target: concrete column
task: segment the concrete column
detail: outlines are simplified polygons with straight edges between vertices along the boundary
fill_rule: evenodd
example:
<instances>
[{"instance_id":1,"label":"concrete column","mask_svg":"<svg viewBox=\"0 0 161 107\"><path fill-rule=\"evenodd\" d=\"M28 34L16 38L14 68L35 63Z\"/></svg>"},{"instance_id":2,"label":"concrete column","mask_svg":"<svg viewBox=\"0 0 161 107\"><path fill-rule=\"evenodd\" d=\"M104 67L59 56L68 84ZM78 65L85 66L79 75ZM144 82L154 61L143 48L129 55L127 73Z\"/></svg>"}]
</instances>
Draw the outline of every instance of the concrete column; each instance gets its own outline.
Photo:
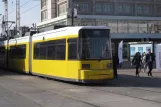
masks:
<instances>
[{"instance_id":1,"label":"concrete column","mask_svg":"<svg viewBox=\"0 0 161 107\"><path fill-rule=\"evenodd\" d=\"M48 18L46 19L52 19L52 14L51 9L52 11L51 3L52 5L52 0L47 0L47 16Z\"/></svg>"}]
</instances>

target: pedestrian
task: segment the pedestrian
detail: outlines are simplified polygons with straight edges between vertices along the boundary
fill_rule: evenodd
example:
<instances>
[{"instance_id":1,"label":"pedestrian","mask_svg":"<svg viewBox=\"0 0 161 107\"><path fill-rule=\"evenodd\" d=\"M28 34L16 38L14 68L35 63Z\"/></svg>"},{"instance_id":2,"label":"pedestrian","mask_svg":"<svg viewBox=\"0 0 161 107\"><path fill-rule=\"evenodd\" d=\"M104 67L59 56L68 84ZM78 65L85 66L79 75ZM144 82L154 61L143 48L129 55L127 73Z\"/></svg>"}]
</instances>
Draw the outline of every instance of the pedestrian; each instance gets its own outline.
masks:
<instances>
[{"instance_id":1,"label":"pedestrian","mask_svg":"<svg viewBox=\"0 0 161 107\"><path fill-rule=\"evenodd\" d=\"M115 53L113 53L113 59L112 57L113 63L113 68L114 74L114 78L118 78L117 70L118 62L119 64L118 59L118 55Z\"/></svg>"},{"instance_id":2,"label":"pedestrian","mask_svg":"<svg viewBox=\"0 0 161 107\"><path fill-rule=\"evenodd\" d=\"M142 60L143 68L143 72L145 72L147 68L146 58L146 54L145 51L142 55Z\"/></svg>"},{"instance_id":3,"label":"pedestrian","mask_svg":"<svg viewBox=\"0 0 161 107\"><path fill-rule=\"evenodd\" d=\"M140 67L139 68L139 72L141 72L142 64L142 56L141 58ZM138 55L141 56L141 54L142 53L138 52Z\"/></svg>"},{"instance_id":4,"label":"pedestrian","mask_svg":"<svg viewBox=\"0 0 161 107\"><path fill-rule=\"evenodd\" d=\"M139 52L137 52L132 60L132 65L134 65L136 69L136 76L140 77L139 76L139 69L141 65L142 61L141 60L141 56Z\"/></svg>"},{"instance_id":5,"label":"pedestrian","mask_svg":"<svg viewBox=\"0 0 161 107\"><path fill-rule=\"evenodd\" d=\"M152 50L148 49L148 52L146 56L146 61L148 68L148 74L147 72L148 76L152 76L153 63L155 60L155 55L150 51Z\"/></svg>"}]
</instances>

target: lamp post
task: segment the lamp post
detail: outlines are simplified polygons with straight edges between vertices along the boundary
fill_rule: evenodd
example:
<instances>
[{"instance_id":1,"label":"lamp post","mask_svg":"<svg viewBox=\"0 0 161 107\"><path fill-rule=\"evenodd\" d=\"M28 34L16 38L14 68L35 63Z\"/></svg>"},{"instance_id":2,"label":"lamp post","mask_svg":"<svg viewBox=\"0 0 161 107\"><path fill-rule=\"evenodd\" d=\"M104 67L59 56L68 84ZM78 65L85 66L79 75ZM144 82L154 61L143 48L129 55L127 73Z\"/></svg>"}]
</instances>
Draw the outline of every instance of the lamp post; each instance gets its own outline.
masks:
<instances>
[{"instance_id":1,"label":"lamp post","mask_svg":"<svg viewBox=\"0 0 161 107\"><path fill-rule=\"evenodd\" d=\"M77 9L76 8L72 8L72 27L74 24L74 18L77 17Z\"/></svg>"},{"instance_id":2,"label":"lamp post","mask_svg":"<svg viewBox=\"0 0 161 107\"><path fill-rule=\"evenodd\" d=\"M6 30L7 38L7 52L6 57L7 61L6 59L6 65L7 63L6 67L8 70L9 62L9 40L13 38L14 37L9 37L9 30L12 25L12 24L16 23L13 21L9 21L6 23L10 22L11 23L10 27Z\"/></svg>"},{"instance_id":3,"label":"lamp post","mask_svg":"<svg viewBox=\"0 0 161 107\"><path fill-rule=\"evenodd\" d=\"M74 18L78 17L77 16L77 9L78 5L74 6L72 5L71 9L70 7L68 11L69 11L68 14L68 18L71 18L71 25L74 26Z\"/></svg>"}]
</instances>

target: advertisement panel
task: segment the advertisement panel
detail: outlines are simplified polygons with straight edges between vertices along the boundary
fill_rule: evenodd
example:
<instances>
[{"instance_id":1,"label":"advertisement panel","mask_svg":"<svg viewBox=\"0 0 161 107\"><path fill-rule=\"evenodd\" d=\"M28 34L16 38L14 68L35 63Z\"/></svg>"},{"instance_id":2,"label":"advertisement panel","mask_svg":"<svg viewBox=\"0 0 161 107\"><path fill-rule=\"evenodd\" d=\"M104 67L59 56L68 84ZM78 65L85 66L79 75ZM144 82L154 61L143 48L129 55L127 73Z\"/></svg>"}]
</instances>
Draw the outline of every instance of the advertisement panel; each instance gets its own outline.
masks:
<instances>
[{"instance_id":1,"label":"advertisement panel","mask_svg":"<svg viewBox=\"0 0 161 107\"><path fill-rule=\"evenodd\" d=\"M160 71L161 73L161 44L157 44L159 45L156 45L156 67L157 71Z\"/></svg>"},{"instance_id":2,"label":"advertisement panel","mask_svg":"<svg viewBox=\"0 0 161 107\"><path fill-rule=\"evenodd\" d=\"M152 44L130 44L130 57L131 61L132 59L136 53L136 52L140 52L142 56L143 52L147 53L149 48L150 49L152 50L150 51L154 51L152 49Z\"/></svg>"}]
</instances>

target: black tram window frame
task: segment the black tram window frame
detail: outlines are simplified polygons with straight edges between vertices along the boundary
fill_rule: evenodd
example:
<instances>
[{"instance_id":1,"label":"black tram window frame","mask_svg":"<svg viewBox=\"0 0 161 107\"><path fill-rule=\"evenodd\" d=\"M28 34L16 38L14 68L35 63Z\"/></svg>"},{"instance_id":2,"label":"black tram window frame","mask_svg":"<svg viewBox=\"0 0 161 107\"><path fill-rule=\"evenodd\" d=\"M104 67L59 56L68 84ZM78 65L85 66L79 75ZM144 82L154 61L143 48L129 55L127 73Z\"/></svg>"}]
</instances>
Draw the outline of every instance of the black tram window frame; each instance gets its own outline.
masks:
<instances>
[{"instance_id":1,"label":"black tram window frame","mask_svg":"<svg viewBox=\"0 0 161 107\"><path fill-rule=\"evenodd\" d=\"M26 59L26 44L21 44L23 45L10 46L9 53L9 57L15 59Z\"/></svg>"},{"instance_id":2,"label":"black tram window frame","mask_svg":"<svg viewBox=\"0 0 161 107\"><path fill-rule=\"evenodd\" d=\"M38 60L64 60L66 59L65 55L66 57L66 39L60 39L58 40L51 40L43 42L38 42L34 43L34 52L33 52L34 54L33 57L34 55L33 59ZM44 56L41 56L40 53L42 46L44 49ZM62 48L62 45L64 49L63 50L59 50L60 45ZM52 52L53 54L53 55L51 54ZM53 46L53 50L52 48ZM52 50L49 50L50 49Z\"/></svg>"},{"instance_id":3,"label":"black tram window frame","mask_svg":"<svg viewBox=\"0 0 161 107\"><path fill-rule=\"evenodd\" d=\"M69 38L68 41L68 60L78 60L78 38ZM75 55L72 54L75 53ZM74 45L74 50L73 48Z\"/></svg>"},{"instance_id":4,"label":"black tram window frame","mask_svg":"<svg viewBox=\"0 0 161 107\"><path fill-rule=\"evenodd\" d=\"M40 49L39 51L40 45L39 43L34 43L33 53L34 55L33 54L33 59L39 59L39 55L40 51L39 53Z\"/></svg>"},{"instance_id":5,"label":"black tram window frame","mask_svg":"<svg viewBox=\"0 0 161 107\"><path fill-rule=\"evenodd\" d=\"M66 39L62 39L60 40L56 40L56 55L55 59L58 60L65 60L66 58ZM59 47L64 48L63 50L58 48L61 48Z\"/></svg>"},{"instance_id":6,"label":"black tram window frame","mask_svg":"<svg viewBox=\"0 0 161 107\"><path fill-rule=\"evenodd\" d=\"M47 52L47 60L55 60L56 54L56 48L55 41L49 41L48 44L47 49L48 47Z\"/></svg>"}]
</instances>

